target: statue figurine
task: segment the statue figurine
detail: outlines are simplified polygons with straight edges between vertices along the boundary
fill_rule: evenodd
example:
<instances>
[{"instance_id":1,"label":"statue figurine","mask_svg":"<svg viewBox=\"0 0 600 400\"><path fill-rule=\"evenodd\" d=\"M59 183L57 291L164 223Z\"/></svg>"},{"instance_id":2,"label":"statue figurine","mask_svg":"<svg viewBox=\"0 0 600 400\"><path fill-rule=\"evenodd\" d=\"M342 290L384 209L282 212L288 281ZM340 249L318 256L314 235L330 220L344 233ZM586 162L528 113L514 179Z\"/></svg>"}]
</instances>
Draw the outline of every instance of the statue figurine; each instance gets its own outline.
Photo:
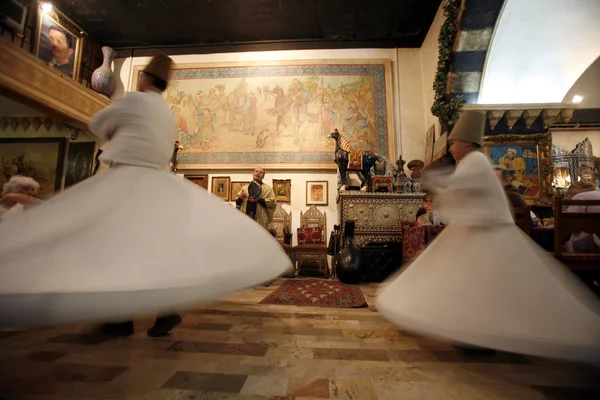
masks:
<instances>
[{"instance_id":1,"label":"statue figurine","mask_svg":"<svg viewBox=\"0 0 600 400\"><path fill-rule=\"evenodd\" d=\"M174 145L174 149L172 155L169 165L172 172L177 172L177 154L183 147L181 146L179 141L175 141Z\"/></svg>"},{"instance_id":2,"label":"statue figurine","mask_svg":"<svg viewBox=\"0 0 600 400\"><path fill-rule=\"evenodd\" d=\"M401 154L399 158L396 163L396 164L398 168L398 176L403 177L401 176L406 176L404 169L404 166L406 162L403 160Z\"/></svg>"}]
</instances>

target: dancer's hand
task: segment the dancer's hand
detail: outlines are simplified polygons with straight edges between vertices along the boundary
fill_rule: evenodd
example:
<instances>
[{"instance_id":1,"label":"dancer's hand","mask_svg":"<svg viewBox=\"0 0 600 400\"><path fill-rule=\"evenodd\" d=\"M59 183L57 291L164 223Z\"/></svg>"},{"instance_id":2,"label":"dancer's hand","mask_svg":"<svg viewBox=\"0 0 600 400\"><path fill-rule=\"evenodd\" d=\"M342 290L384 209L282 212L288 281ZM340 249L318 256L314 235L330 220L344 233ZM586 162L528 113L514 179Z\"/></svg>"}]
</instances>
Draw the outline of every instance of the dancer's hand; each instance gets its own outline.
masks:
<instances>
[{"instance_id":1,"label":"dancer's hand","mask_svg":"<svg viewBox=\"0 0 600 400\"><path fill-rule=\"evenodd\" d=\"M239 194L238 198L243 199L241 200L245 200L248 196L248 194L244 192L240 194Z\"/></svg>"}]
</instances>

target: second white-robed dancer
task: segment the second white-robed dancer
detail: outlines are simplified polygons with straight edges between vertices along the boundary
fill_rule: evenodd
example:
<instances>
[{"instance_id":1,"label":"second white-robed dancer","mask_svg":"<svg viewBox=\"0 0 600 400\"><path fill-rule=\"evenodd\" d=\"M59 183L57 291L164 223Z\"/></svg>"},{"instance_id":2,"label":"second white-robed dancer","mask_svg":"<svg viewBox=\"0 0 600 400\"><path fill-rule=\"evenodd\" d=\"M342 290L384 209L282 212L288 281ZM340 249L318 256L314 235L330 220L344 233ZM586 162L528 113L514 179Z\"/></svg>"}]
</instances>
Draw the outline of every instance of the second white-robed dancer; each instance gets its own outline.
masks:
<instances>
[{"instance_id":1,"label":"second white-robed dancer","mask_svg":"<svg viewBox=\"0 0 600 400\"><path fill-rule=\"evenodd\" d=\"M430 176L429 183L441 212L450 223L416 260L389 280L379 294L376 307L383 316L404 329L459 344L552 358L600 363L600 301L567 268L544 251L514 224L507 199L487 156L480 152L485 124L485 114L472 111L464 111L449 138L450 150L458 163L455 173Z\"/></svg>"},{"instance_id":2,"label":"second white-robed dancer","mask_svg":"<svg viewBox=\"0 0 600 400\"><path fill-rule=\"evenodd\" d=\"M160 54L145 69L140 82L140 92L128 94L99 113L90 124L91 132L110 140L102 156L112 167L76 185L37 207L0 223L0 326L61 324L82 322L121 321L140 315L168 313L276 278L291 267L291 262L277 241L257 223L219 199L190 182L174 175L168 168L175 139L175 122L160 92L166 88L172 60Z\"/></svg>"}]
</instances>

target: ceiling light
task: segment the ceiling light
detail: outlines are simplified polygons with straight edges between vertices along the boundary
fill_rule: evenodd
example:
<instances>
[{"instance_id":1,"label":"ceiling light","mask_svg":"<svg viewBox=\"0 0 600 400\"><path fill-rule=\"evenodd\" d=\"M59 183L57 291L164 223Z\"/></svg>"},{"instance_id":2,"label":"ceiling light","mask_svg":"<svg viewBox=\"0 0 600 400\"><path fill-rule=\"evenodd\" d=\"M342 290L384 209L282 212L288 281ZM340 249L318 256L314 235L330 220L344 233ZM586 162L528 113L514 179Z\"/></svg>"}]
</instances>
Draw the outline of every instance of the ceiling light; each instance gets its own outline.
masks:
<instances>
[{"instance_id":1,"label":"ceiling light","mask_svg":"<svg viewBox=\"0 0 600 400\"><path fill-rule=\"evenodd\" d=\"M572 100L573 103L581 103L583 99L583 97L579 95L574 95L573 99Z\"/></svg>"},{"instance_id":2,"label":"ceiling light","mask_svg":"<svg viewBox=\"0 0 600 400\"><path fill-rule=\"evenodd\" d=\"M53 9L53 7L51 3L45 2L47 3L42 3L41 8L44 13L51 13Z\"/></svg>"}]
</instances>

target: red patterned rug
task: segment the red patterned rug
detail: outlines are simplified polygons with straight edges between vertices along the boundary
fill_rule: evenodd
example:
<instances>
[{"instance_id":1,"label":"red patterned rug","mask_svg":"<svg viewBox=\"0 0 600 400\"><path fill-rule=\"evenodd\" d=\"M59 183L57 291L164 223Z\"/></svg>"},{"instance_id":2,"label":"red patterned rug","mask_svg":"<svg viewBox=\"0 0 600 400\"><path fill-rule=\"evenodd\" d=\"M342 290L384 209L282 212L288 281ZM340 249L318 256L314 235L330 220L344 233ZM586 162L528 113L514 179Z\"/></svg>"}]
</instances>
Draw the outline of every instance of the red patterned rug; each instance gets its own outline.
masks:
<instances>
[{"instance_id":1,"label":"red patterned rug","mask_svg":"<svg viewBox=\"0 0 600 400\"><path fill-rule=\"evenodd\" d=\"M368 306L360 288L355 285L347 285L335 280L304 279L300 280L287 280L280 285L275 291L262 300L260 304L292 305L297 306L330 307L337 308L359 308Z\"/></svg>"}]
</instances>

